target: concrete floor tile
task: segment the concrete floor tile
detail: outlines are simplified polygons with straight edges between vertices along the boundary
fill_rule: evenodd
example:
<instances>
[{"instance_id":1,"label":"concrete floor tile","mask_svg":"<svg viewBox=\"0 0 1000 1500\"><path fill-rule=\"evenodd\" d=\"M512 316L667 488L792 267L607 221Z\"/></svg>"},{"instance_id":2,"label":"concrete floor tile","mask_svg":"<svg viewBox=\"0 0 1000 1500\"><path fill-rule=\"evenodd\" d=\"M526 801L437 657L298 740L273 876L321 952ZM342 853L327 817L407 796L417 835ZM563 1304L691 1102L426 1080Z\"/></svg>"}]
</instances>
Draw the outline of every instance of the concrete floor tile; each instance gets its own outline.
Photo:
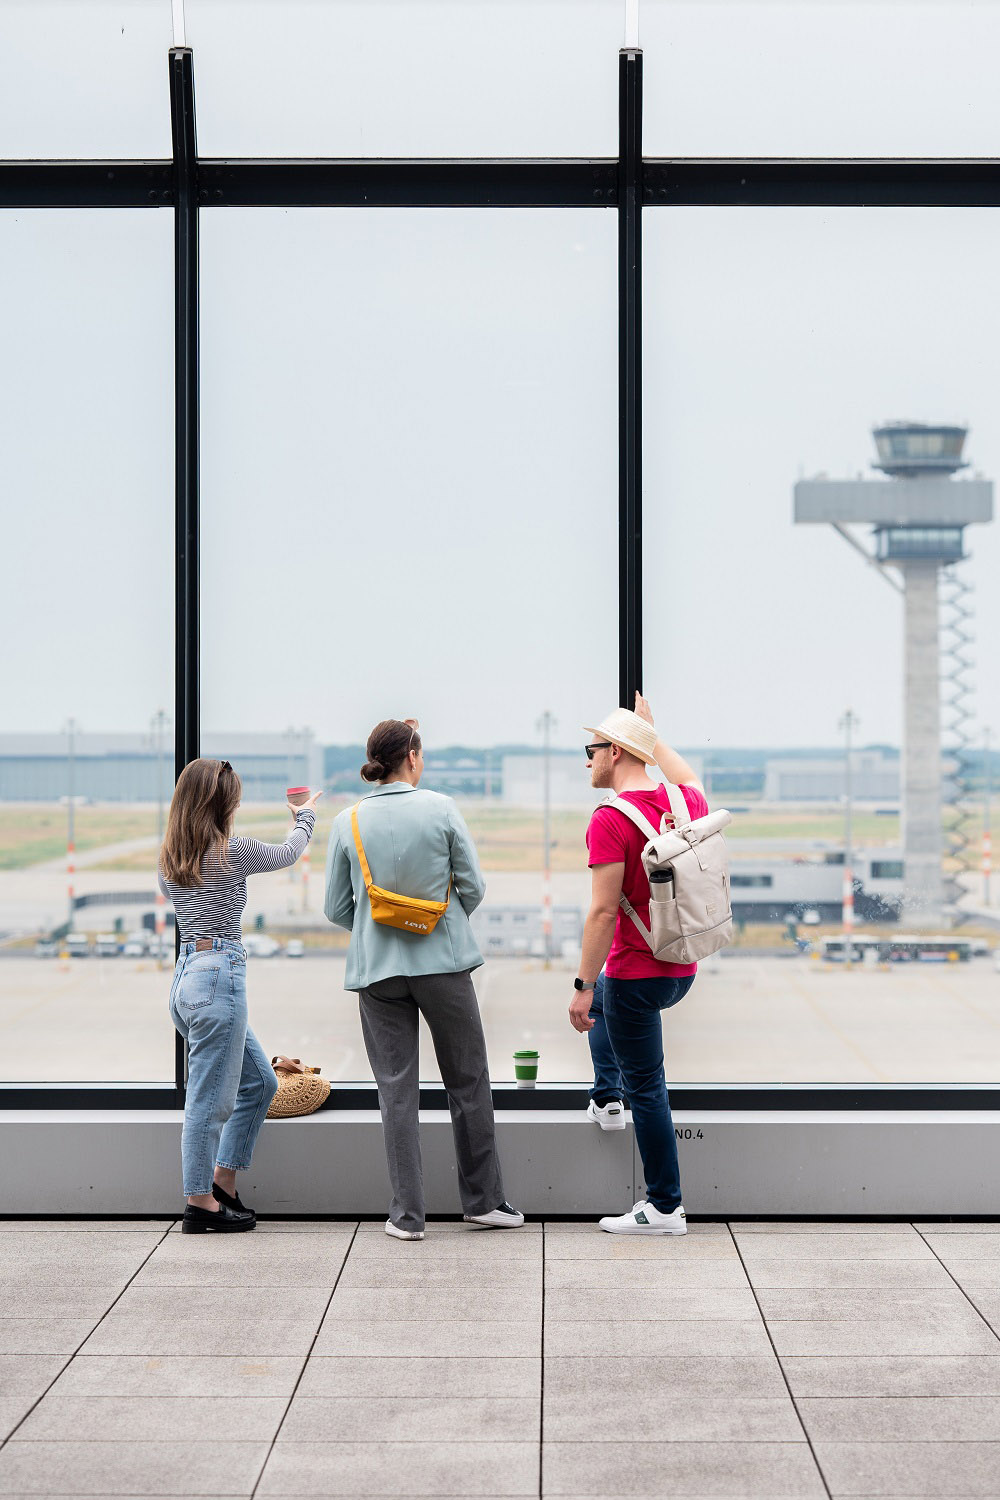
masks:
<instances>
[{"instance_id":1,"label":"concrete floor tile","mask_svg":"<svg viewBox=\"0 0 1000 1500\"><path fill-rule=\"evenodd\" d=\"M109 1230L91 1232L79 1231L62 1235L46 1232L25 1231L19 1234L0 1235L0 1270L38 1262L60 1262L70 1265L82 1263L89 1264L107 1258L127 1255L136 1265L165 1238L163 1232Z\"/></svg>"},{"instance_id":2,"label":"concrete floor tile","mask_svg":"<svg viewBox=\"0 0 1000 1500\"><path fill-rule=\"evenodd\" d=\"M3 1317L14 1319L25 1318L55 1320L89 1320L94 1324L104 1315L119 1296L127 1282L93 1287L73 1285L37 1285L32 1288L4 1288L0 1294L0 1305L3 1309Z\"/></svg>"},{"instance_id":3,"label":"concrete floor tile","mask_svg":"<svg viewBox=\"0 0 1000 1500\"><path fill-rule=\"evenodd\" d=\"M326 1240L303 1241L303 1237L254 1241L252 1250L241 1237L240 1246L232 1246L232 1237L205 1236L168 1239L142 1267L135 1279L135 1287L270 1287L274 1288L314 1286L332 1288L344 1264L347 1246Z\"/></svg>"},{"instance_id":4,"label":"concrete floor tile","mask_svg":"<svg viewBox=\"0 0 1000 1500\"><path fill-rule=\"evenodd\" d=\"M264 1287L233 1286L220 1295L219 1288L194 1285L178 1287L131 1286L123 1293L112 1314L115 1319L172 1319L178 1322L212 1323L224 1316L226 1324L272 1320L313 1321L318 1328L334 1286L332 1279L326 1287Z\"/></svg>"},{"instance_id":5,"label":"concrete floor tile","mask_svg":"<svg viewBox=\"0 0 1000 1500\"><path fill-rule=\"evenodd\" d=\"M916 1232L907 1234L867 1232L846 1234L833 1232L804 1234L774 1232L766 1235L746 1234L738 1236L739 1249L748 1266L754 1261L779 1259L842 1260L932 1260L934 1252Z\"/></svg>"},{"instance_id":6,"label":"concrete floor tile","mask_svg":"<svg viewBox=\"0 0 1000 1500\"><path fill-rule=\"evenodd\" d=\"M542 1311L542 1289L540 1279L537 1286L517 1291L483 1288L480 1280L480 1288L442 1289L344 1289L339 1284L327 1315L327 1322L362 1321L375 1324L387 1321L425 1321L432 1320L466 1322L534 1322L540 1320Z\"/></svg>"},{"instance_id":7,"label":"concrete floor tile","mask_svg":"<svg viewBox=\"0 0 1000 1500\"><path fill-rule=\"evenodd\" d=\"M948 1257L942 1269L965 1289L973 1287L980 1289L1000 1289L1000 1259L955 1259Z\"/></svg>"},{"instance_id":8,"label":"concrete floor tile","mask_svg":"<svg viewBox=\"0 0 1000 1500\"><path fill-rule=\"evenodd\" d=\"M545 1443L543 1459L543 1495L548 1496L606 1496L621 1494L689 1500L711 1497L722 1500L792 1500L825 1500L826 1490L805 1442L784 1444L731 1442L717 1443Z\"/></svg>"},{"instance_id":9,"label":"concrete floor tile","mask_svg":"<svg viewBox=\"0 0 1000 1500\"><path fill-rule=\"evenodd\" d=\"M545 1300L545 1323L609 1320L634 1321L718 1320L737 1319L759 1321L761 1316L751 1288L641 1288L627 1287L619 1290L551 1288L547 1284Z\"/></svg>"},{"instance_id":10,"label":"concrete floor tile","mask_svg":"<svg viewBox=\"0 0 1000 1500\"><path fill-rule=\"evenodd\" d=\"M380 1359L363 1356L326 1356L313 1354L306 1365L297 1393L297 1397L411 1397L417 1395L439 1398L518 1397L539 1401L541 1393L541 1358L520 1357L497 1359L486 1357L396 1357Z\"/></svg>"},{"instance_id":11,"label":"concrete floor tile","mask_svg":"<svg viewBox=\"0 0 1000 1500\"><path fill-rule=\"evenodd\" d=\"M596 1349L602 1359L617 1356L651 1356L675 1354L734 1355L766 1355L771 1353L771 1345L762 1322L728 1320L719 1322L680 1321L668 1324L657 1322L566 1322L547 1325L545 1335L545 1360L554 1355L587 1355L592 1358Z\"/></svg>"},{"instance_id":12,"label":"concrete floor tile","mask_svg":"<svg viewBox=\"0 0 1000 1500\"><path fill-rule=\"evenodd\" d=\"M19 1355L47 1354L58 1355L70 1355L80 1346L94 1327L96 1319L39 1318L34 1321L22 1318L0 1318L0 1354Z\"/></svg>"},{"instance_id":13,"label":"concrete floor tile","mask_svg":"<svg viewBox=\"0 0 1000 1500\"><path fill-rule=\"evenodd\" d=\"M389 1259L407 1257L415 1262L419 1259L435 1260L458 1256L468 1263L486 1266L506 1263L517 1258L541 1263L544 1238L535 1235L525 1236L518 1230L492 1233L469 1230L465 1233L438 1236L420 1241L401 1241L384 1233L358 1234L351 1248L351 1258Z\"/></svg>"},{"instance_id":14,"label":"concrete floor tile","mask_svg":"<svg viewBox=\"0 0 1000 1500\"><path fill-rule=\"evenodd\" d=\"M592 1353L569 1357L550 1354L547 1349L545 1363L545 1396L573 1397L593 1407L608 1401L609 1390L613 1395L610 1407L619 1409L653 1396L664 1406L684 1396L787 1399L787 1391L780 1367L770 1350L766 1356L727 1356L666 1354L635 1360L630 1354L593 1360Z\"/></svg>"},{"instance_id":15,"label":"concrete floor tile","mask_svg":"<svg viewBox=\"0 0 1000 1500\"><path fill-rule=\"evenodd\" d=\"M756 1288L761 1310L768 1324L781 1321L864 1321L895 1320L906 1322L957 1315L968 1321L969 1303L962 1291L952 1283L949 1287L928 1289L870 1288Z\"/></svg>"},{"instance_id":16,"label":"concrete floor tile","mask_svg":"<svg viewBox=\"0 0 1000 1500\"><path fill-rule=\"evenodd\" d=\"M43 1399L15 1434L14 1442L120 1442L126 1432L130 1442L165 1441L191 1441L190 1397L66 1397L52 1392ZM197 1397L198 1421L206 1423L204 1430L223 1436L228 1442L257 1443L273 1440L287 1407L287 1397L224 1397L202 1394Z\"/></svg>"},{"instance_id":17,"label":"concrete floor tile","mask_svg":"<svg viewBox=\"0 0 1000 1500\"><path fill-rule=\"evenodd\" d=\"M62 1397L150 1398L187 1397L290 1398L304 1365L304 1356L271 1356L258 1358L206 1355L186 1357L116 1356L112 1355L90 1356L81 1354L68 1364L53 1387L52 1394Z\"/></svg>"},{"instance_id":18,"label":"concrete floor tile","mask_svg":"<svg viewBox=\"0 0 1000 1500\"><path fill-rule=\"evenodd\" d=\"M665 1402L661 1392L648 1389L623 1401L616 1390L614 1401L588 1406L586 1422L581 1425L581 1397L577 1394L551 1394L547 1383L544 1401L544 1432L546 1441L574 1443L609 1442L643 1443L648 1442L806 1442L805 1435L788 1394L771 1398L674 1394Z\"/></svg>"},{"instance_id":19,"label":"concrete floor tile","mask_svg":"<svg viewBox=\"0 0 1000 1500\"><path fill-rule=\"evenodd\" d=\"M89 1219L67 1220L60 1219L44 1220L19 1219L13 1220L0 1220L0 1236L10 1233L44 1233L57 1234L75 1232L97 1232L155 1234L160 1235L166 1233L176 1221L172 1217L152 1220L143 1219L129 1220L103 1220Z\"/></svg>"},{"instance_id":20,"label":"concrete floor tile","mask_svg":"<svg viewBox=\"0 0 1000 1500\"><path fill-rule=\"evenodd\" d=\"M344 1290L376 1290L382 1288L403 1291L410 1289L425 1289L429 1291L452 1289L457 1291L482 1287L484 1278L481 1263L468 1264L458 1256L421 1260L417 1263L396 1259L361 1258L350 1256L337 1284L338 1297ZM540 1257L535 1260L515 1259L503 1266L503 1290L513 1292L530 1292L541 1289L543 1282L543 1265Z\"/></svg>"},{"instance_id":21,"label":"concrete floor tile","mask_svg":"<svg viewBox=\"0 0 1000 1500\"><path fill-rule=\"evenodd\" d=\"M30 1410L34 1399L28 1396L0 1398L0 1444L4 1441Z\"/></svg>"},{"instance_id":22,"label":"concrete floor tile","mask_svg":"<svg viewBox=\"0 0 1000 1500\"><path fill-rule=\"evenodd\" d=\"M482 1226L471 1226L461 1219L456 1218L452 1220L431 1220L425 1224L425 1244L445 1235L500 1237L504 1233L511 1233L511 1231L499 1231L486 1229ZM385 1218L377 1220L363 1221L358 1226L358 1234L384 1234ZM540 1238L544 1232L542 1222L533 1221L526 1223L515 1231L518 1237L536 1236Z\"/></svg>"},{"instance_id":23,"label":"concrete floor tile","mask_svg":"<svg viewBox=\"0 0 1000 1500\"><path fill-rule=\"evenodd\" d=\"M538 1494L538 1443L298 1443L277 1443L270 1455L257 1493L262 1496L407 1496L407 1500L418 1494L443 1497L500 1496L533 1496Z\"/></svg>"},{"instance_id":24,"label":"concrete floor tile","mask_svg":"<svg viewBox=\"0 0 1000 1500\"><path fill-rule=\"evenodd\" d=\"M213 1497L250 1494L268 1451L268 1443L252 1444L217 1441L192 1441L190 1433L186 1441L141 1443L97 1442L9 1443L0 1451L0 1494L23 1500L30 1496L62 1493L76 1497L101 1495Z\"/></svg>"},{"instance_id":25,"label":"concrete floor tile","mask_svg":"<svg viewBox=\"0 0 1000 1500\"><path fill-rule=\"evenodd\" d=\"M194 1356L203 1351L205 1339L198 1325L172 1319L151 1319L111 1315L99 1325L80 1352L89 1355L145 1355L149 1357ZM319 1324L319 1318L266 1324L257 1322L245 1325L218 1323L211 1329L211 1352L215 1355L238 1355L248 1357L264 1357L280 1354L307 1354Z\"/></svg>"},{"instance_id":26,"label":"concrete floor tile","mask_svg":"<svg viewBox=\"0 0 1000 1500\"><path fill-rule=\"evenodd\" d=\"M66 1364L65 1357L57 1355L43 1355L32 1353L20 1355L0 1355L0 1398L11 1398L25 1396L35 1399L52 1383Z\"/></svg>"},{"instance_id":27,"label":"concrete floor tile","mask_svg":"<svg viewBox=\"0 0 1000 1500\"><path fill-rule=\"evenodd\" d=\"M316 1355L365 1355L383 1358L398 1356L448 1356L499 1359L507 1357L539 1356L541 1351L541 1323L477 1322L450 1323L409 1321L386 1322L375 1325L358 1322L326 1320L313 1349Z\"/></svg>"},{"instance_id":28,"label":"concrete floor tile","mask_svg":"<svg viewBox=\"0 0 1000 1500\"><path fill-rule=\"evenodd\" d=\"M0 1309L4 1304L8 1296L36 1287L40 1289L70 1285L81 1288L102 1288L112 1285L121 1290L138 1271L149 1252L137 1255L118 1252L88 1260L36 1260L22 1259L12 1265L6 1265L0 1260Z\"/></svg>"},{"instance_id":29,"label":"concrete floor tile","mask_svg":"<svg viewBox=\"0 0 1000 1500\"><path fill-rule=\"evenodd\" d=\"M797 1407L805 1428L813 1442L957 1442L976 1441L1000 1443L1000 1398L996 1397L905 1397L871 1398L798 1399Z\"/></svg>"},{"instance_id":30,"label":"concrete floor tile","mask_svg":"<svg viewBox=\"0 0 1000 1500\"><path fill-rule=\"evenodd\" d=\"M557 1260L599 1260L617 1262L637 1260L660 1260L664 1261L721 1259L739 1262L739 1255L731 1237L718 1235L692 1236L624 1236L605 1233L595 1227L593 1235L545 1236L545 1262Z\"/></svg>"},{"instance_id":31,"label":"concrete floor tile","mask_svg":"<svg viewBox=\"0 0 1000 1500\"><path fill-rule=\"evenodd\" d=\"M960 1233L934 1233L928 1232L925 1237L926 1243L935 1254L947 1265L953 1260L1000 1260L1000 1235L964 1232Z\"/></svg>"},{"instance_id":32,"label":"concrete floor tile","mask_svg":"<svg viewBox=\"0 0 1000 1500\"><path fill-rule=\"evenodd\" d=\"M746 1273L754 1288L857 1287L913 1289L918 1288L945 1289L954 1287L954 1282L947 1269L936 1260L813 1260L791 1259L773 1260L753 1257L748 1260Z\"/></svg>"},{"instance_id":33,"label":"concrete floor tile","mask_svg":"<svg viewBox=\"0 0 1000 1500\"><path fill-rule=\"evenodd\" d=\"M976 1222L963 1221L945 1222L920 1221L914 1223L914 1228L918 1231L925 1234L961 1234L972 1233L991 1234L1000 1236L1000 1221Z\"/></svg>"},{"instance_id":34,"label":"concrete floor tile","mask_svg":"<svg viewBox=\"0 0 1000 1500\"><path fill-rule=\"evenodd\" d=\"M980 1314L995 1330L1000 1329L1000 1288L976 1288L966 1285L963 1290Z\"/></svg>"},{"instance_id":35,"label":"concrete floor tile","mask_svg":"<svg viewBox=\"0 0 1000 1500\"><path fill-rule=\"evenodd\" d=\"M1000 1341L970 1308L969 1316L951 1315L936 1319L932 1316L901 1322L882 1320L771 1322L768 1326L778 1356L815 1355L927 1355L1000 1354Z\"/></svg>"},{"instance_id":36,"label":"concrete floor tile","mask_svg":"<svg viewBox=\"0 0 1000 1500\"><path fill-rule=\"evenodd\" d=\"M603 1290L635 1288L637 1297L645 1294L639 1289L717 1288L747 1288L749 1283L742 1267L736 1259L642 1260L611 1262L604 1260L548 1260L545 1267L546 1294L556 1289Z\"/></svg>"},{"instance_id":37,"label":"concrete floor tile","mask_svg":"<svg viewBox=\"0 0 1000 1500\"><path fill-rule=\"evenodd\" d=\"M349 1240L358 1228L358 1222L353 1220L284 1220L265 1216L258 1218L257 1228L252 1237L283 1235L302 1235L308 1237L345 1238ZM182 1222L179 1218L170 1229L170 1235L182 1233ZM251 1202L251 1206L257 1208L257 1204ZM248 1200L253 1195L248 1192Z\"/></svg>"},{"instance_id":38,"label":"concrete floor tile","mask_svg":"<svg viewBox=\"0 0 1000 1500\"><path fill-rule=\"evenodd\" d=\"M439 1397L417 1394L406 1397L305 1397L298 1391L278 1436L280 1442L351 1442L377 1444L389 1442L538 1442L540 1431L540 1400L536 1397Z\"/></svg>"},{"instance_id":39,"label":"concrete floor tile","mask_svg":"<svg viewBox=\"0 0 1000 1500\"><path fill-rule=\"evenodd\" d=\"M795 1398L824 1397L1000 1397L1000 1355L991 1356L873 1357L869 1355L854 1357L784 1357L781 1364Z\"/></svg>"},{"instance_id":40,"label":"concrete floor tile","mask_svg":"<svg viewBox=\"0 0 1000 1500\"><path fill-rule=\"evenodd\" d=\"M730 1221L728 1228L735 1234L801 1235L806 1234L896 1234L911 1237L915 1231L910 1223L887 1220L861 1219L830 1222L801 1220L797 1221Z\"/></svg>"},{"instance_id":41,"label":"concrete floor tile","mask_svg":"<svg viewBox=\"0 0 1000 1500\"><path fill-rule=\"evenodd\" d=\"M992 1500L1000 1493L1000 1444L968 1442L860 1443L824 1443L816 1445L815 1453L833 1496L859 1496L926 1497L930 1500L942 1500L946 1497L987 1497Z\"/></svg>"},{"instance_id":42,"label":"concrete floor tile","mask_svg":"<svg viewBox=\"0 0 1000 1500\"><path fill-rule=\"evenodd\" d=\"M573 1221L545 1221L546 1239L564 1234L593 1234L596 1228L599 1233L604 1233L598 1229L597 1219L601 1216L597 1215L588 1219ZM689 1219L687 1223L687 1237L714 1235L729 1239L729 1227L725 1221L700 1221L694 1222Z\"/></svg>"}]
</instances>

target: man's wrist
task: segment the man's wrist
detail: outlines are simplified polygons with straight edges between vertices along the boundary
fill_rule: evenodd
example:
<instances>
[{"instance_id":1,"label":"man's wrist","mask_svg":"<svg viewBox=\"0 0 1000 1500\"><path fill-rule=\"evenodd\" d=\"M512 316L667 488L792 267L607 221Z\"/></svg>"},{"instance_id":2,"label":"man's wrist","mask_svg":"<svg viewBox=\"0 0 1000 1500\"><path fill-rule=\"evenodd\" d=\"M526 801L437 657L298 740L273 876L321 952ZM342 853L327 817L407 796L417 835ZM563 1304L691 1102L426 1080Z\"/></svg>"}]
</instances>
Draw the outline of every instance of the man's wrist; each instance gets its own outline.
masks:
<instances>
[{"instance_id":1,"label":"man's wrist","mask_svg":"<svg viewBox=\"0 0 1000 1500\"><path fill-rule=\"evenodd\" d=\"M596 981L585 981L578 977L574 979L574 989L579 992L586 991L593 991L596 987Z\"/></svg>"}]
</instances>

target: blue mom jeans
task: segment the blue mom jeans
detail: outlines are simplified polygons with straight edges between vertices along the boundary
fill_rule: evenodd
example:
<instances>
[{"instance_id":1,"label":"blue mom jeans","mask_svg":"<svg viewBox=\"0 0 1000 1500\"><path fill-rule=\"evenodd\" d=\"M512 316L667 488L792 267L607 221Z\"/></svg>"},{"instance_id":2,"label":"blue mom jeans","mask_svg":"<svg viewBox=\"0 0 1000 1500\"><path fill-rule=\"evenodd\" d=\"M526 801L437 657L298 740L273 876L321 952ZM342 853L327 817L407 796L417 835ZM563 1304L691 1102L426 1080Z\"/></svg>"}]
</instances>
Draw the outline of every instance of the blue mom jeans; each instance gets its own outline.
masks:
<instances>
[{"instance_id":1,"label":"blue mom jeans","mask_svg":"<svg viewBox=\"0 0 1000 1500\"><path fill-rule=\"evenodd\" d=\"M237 1171L248 1169L256 1140L278 1085L274 1071L248 1024L245 951L238 941L214 938L210 950L197 951L195 942L182 943L170 992L170 1014L176 1028L188 1043L188 1081L182 1139L183 1192L186 1197L211 1194L216 1164Z\"/></svg>"},{"instance_id":2,"label":"blue mom jeans","mask_svg":"<svg viewBox=\"0 0 1000 1500\"><path fill-rule=\"evenodd\" d=\"M694 982L694 976L677 978L615 979L602 974L597 981L589 1014L595 1023L588 1036L596 1078L589 1095L597 1105L624 1098L631 1109L636 1140L644 1170L647 1200L665 1214L674 1211L682 1202L676 1141L665 1080L661 1012L681 1000Z\"/></svg>"}]
</instances>

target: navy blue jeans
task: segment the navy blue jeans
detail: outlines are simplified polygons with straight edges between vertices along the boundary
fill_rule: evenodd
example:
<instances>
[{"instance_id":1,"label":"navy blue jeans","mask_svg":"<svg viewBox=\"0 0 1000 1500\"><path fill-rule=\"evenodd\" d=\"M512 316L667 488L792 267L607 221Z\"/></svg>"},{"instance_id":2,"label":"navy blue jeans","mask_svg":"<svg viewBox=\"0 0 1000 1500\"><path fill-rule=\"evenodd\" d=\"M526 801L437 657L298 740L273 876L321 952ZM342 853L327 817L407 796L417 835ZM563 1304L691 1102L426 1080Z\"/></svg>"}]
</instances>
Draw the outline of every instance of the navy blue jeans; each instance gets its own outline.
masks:
<instances>
[{"instance_id":1,"label":"navy blue jeans","mask_svg":"<svg viewBox=\"0 0 1000 1500\"><path fill-rule=\"evenodd\" d=\"M675 1136L664 1075L661 1011L676 1004L689 991L695 976L680 978L614 979L603 974L598 978L589 1014L595 1023L588 1035L596 1080L589 1096L600 1105L615 1099L626 1099L632 1111L636 1141L644 1169L647 1199L658 1209L669 1214L682 1202Z\"/></svg>"}]
</instances>

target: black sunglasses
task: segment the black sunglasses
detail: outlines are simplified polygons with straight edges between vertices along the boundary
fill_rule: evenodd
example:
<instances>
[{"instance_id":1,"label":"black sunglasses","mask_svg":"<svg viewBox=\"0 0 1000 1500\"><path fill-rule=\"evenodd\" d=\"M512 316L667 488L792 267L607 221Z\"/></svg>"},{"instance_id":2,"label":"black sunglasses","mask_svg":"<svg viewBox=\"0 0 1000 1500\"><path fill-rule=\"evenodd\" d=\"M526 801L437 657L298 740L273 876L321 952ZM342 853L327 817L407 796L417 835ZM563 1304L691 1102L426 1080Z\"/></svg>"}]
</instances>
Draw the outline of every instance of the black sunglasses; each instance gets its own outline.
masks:
<instances>
[{"instance_id":1,"label":"black sunglasses","mask_svg":"<svg viewBox=\"0 0 1000 1500\"><path fill-rule=\"evenodd\" d=\"M221 770L228 771L232 772L233 768L228 760L222 760L220 764Z\"/></svg>"},{"instance_id":2,"label":"black sunglasses","mask_svg":"<svg viewBox=\"0 0 1000 1500\"><path fill-rule=\"evenodd\" d=\"M591 762L596 751L603 748L610 748L613 742L605 741L585 745L585 751L588 762Z\"/></svg>"}]
</instances>

